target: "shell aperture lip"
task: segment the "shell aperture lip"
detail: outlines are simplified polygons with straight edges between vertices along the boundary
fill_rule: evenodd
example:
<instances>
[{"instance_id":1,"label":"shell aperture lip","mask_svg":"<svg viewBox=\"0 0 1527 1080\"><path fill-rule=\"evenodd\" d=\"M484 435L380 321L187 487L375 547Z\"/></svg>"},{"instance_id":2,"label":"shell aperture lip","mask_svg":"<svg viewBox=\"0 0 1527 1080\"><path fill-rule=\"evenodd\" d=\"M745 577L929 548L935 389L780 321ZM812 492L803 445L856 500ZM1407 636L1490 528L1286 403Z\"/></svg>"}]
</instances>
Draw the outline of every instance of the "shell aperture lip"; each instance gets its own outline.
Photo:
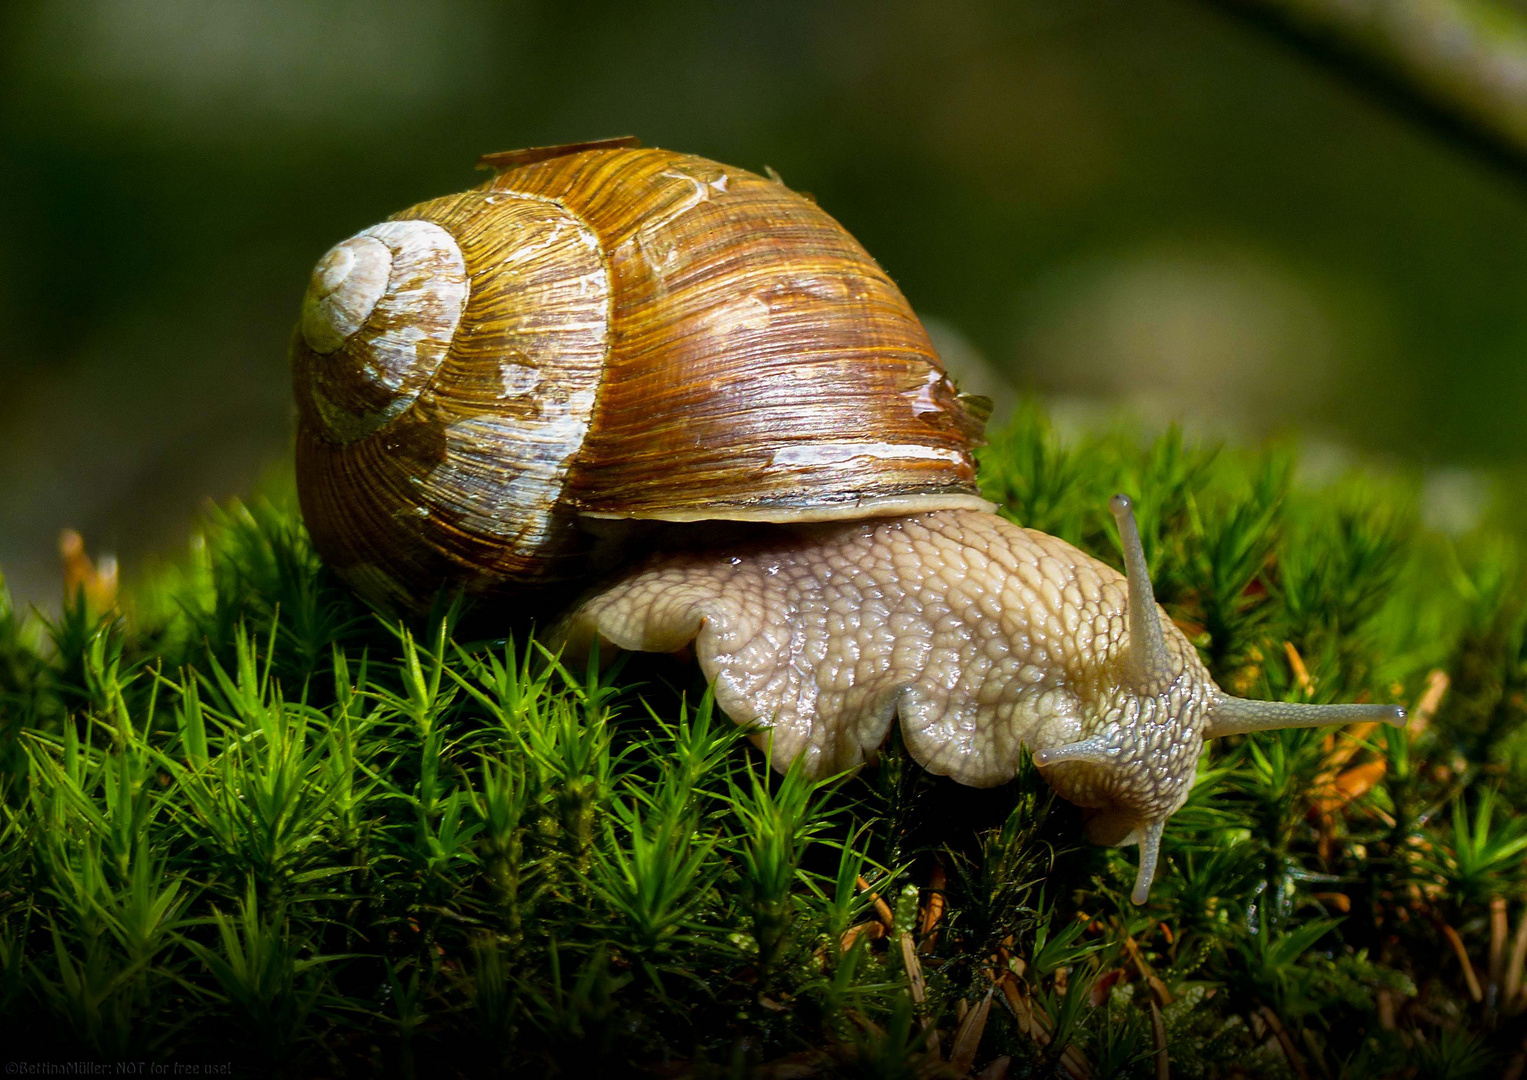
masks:
<instances>
[{"instance_id":1,"label":"shell aperture lip","mask_svg":"<svg viewBox=\"0 0 1527 1080\"><path fill-rule=\"evenodd\" d=\"M386 291L394 257L387 245L373 237L361 234L335 245L320 260L314 268L303 304L301 319L302 334L311 348L321 354L333 353L365 323Z\"/></svg>"}]
</instances>

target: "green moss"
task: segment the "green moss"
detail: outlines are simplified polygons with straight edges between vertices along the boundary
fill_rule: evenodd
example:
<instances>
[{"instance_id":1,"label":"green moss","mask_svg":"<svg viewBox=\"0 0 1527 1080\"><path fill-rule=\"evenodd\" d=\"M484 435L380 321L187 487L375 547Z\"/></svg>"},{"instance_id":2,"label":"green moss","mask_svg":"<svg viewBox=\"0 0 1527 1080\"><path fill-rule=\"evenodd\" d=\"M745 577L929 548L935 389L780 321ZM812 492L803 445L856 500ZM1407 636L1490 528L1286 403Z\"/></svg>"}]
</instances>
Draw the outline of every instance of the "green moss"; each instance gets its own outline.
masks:
<instances>
[{"instance_id":1,"label":"green moss","mask_svg":"<svg viewBox=\"0 0 1527 1080\"><path fill-rule=\"evenodd\" d=\"M1488 1075L1512 1052L1524 999L1506 1000L1511 948L1492 942L1492 901L1518 926L1523 913L1527 622L1517 544L1489 530L1455 541L1419 530L1408 480L1355 474L1318 490L1298 483L1294 451L1193 446L1174 433L1145 443L1125 430L1063 443L1031 407L984 452L983 484L1013 517L1119 564L1105 500L1116 489L1134 493L1158 595L1234 692L1295 700L1419 700L1445 674L1452 684L1420 731L1296 731L1213 743L1190 802L1169 824L1151 904L1131 906L1132 854L1085 845L1078 810L1052 797L1027 762L1012 785L978 792L924 774L892 739L876 769L823 783L769 772L712 704L694 669L669 658L626 658L611 669L570 670L529 640L482 639L492 622L447 603L415 626L389 625L356 604L316 559L292 510L265 501L211 512L189 558L135 591L122 618L71 604L49 625L0 607L0 1014L11 1056L187 1057L204 1052L291 1074L471 1075L485 1055L528 1075L647 1064L677 1075L745 1075L756 1066L813 1068L825 1075L955 1075L1009 1054L1009 1076L1155 1076L1158 1024L1177 1076L1374 1076L1415 1064L1428 1076ZM1447 936L1450 932L1479 968L1477 1002Z\"/></svg>"}]
</instances>

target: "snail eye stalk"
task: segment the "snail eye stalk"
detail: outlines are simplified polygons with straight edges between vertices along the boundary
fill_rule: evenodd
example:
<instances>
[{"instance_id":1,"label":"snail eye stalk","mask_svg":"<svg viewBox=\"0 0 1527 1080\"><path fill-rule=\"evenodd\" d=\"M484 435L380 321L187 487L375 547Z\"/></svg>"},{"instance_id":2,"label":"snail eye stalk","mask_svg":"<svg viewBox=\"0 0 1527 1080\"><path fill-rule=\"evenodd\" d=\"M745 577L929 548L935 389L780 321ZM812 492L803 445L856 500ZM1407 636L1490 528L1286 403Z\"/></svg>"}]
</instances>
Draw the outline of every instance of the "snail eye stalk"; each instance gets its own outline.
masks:
<instances>
[{"instance_id":1,"label":"snail eye stalk","mask_svg":"<svg viewBox=\"0 0 1527 1080\"><path fill-rule=\"evenodd\" d=\"M1402 706L1375 704L1315 704L1252 700L1221 694L1212 705L1204 732L1205 739L1255 732L1334 725L1370 721L1384 722L1397 727L1405 727L1408 713Z\"/></svg>"},{"instance_id":2,"label":"snail eye stalk","mask_svg":"<svg viewBox=\"0 0 1527 1080\"><path fill-rule=\"evenodd\" d=\"M1172 677L1170 660L1138 529L1129 497L1121 493L1113 496L1108 505L1118 527L1125 564L1128 589L1128 609L1129 645L1125 660L1125 677L1138 693L1152 695L1162 692L1170 685Z\"/></svg>"}]
</instances>

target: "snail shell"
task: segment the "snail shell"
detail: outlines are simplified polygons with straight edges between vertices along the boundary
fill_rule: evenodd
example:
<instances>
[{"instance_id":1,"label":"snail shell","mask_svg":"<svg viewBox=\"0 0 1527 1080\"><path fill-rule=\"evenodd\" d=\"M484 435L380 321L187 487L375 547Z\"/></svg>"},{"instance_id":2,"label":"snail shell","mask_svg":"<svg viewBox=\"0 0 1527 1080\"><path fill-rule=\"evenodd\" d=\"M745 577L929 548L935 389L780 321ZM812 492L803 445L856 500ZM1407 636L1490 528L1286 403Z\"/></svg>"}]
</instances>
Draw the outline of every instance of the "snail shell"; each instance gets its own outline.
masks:
<instances>
[{"instance_id":1,"label":"snail shell","mask_svg":"<svg viewBox=\"0 0 1527 1080\"><path fill-rule=\"evenodd\" d=\"M316 547L351 585L382 607L417 609L443 584L488 593L572 581L582 574L592 542L580 519L813 521L951 508L989 508L976 489L972 450L982 423L959 399L922 327L899 290L846 230L808 199L772 180L701 158L614 141L486 158L503 171L475 190L422 203L333 247L314 269L292 345L301 505Z\"/></svg>"}]
</instances>

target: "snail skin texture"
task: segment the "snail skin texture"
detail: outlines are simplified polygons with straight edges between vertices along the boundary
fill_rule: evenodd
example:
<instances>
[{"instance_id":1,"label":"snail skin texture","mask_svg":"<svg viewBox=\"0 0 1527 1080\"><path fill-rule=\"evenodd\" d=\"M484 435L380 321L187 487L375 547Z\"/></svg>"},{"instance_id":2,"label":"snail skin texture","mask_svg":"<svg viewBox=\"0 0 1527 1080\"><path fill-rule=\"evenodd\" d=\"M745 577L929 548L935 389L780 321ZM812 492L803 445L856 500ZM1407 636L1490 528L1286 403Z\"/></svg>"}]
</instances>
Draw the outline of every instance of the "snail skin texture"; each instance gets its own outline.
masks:
<instances>
[{"instance_id":1,"label":"snail skin texture","mask_svg":"<svg viewBox=\"0 0 1527 1080\"><path fill-rule=\"evenodd\" d=\"M1023 745L1060 795L1087 809L1092 840L1141 848L1133 901L1147 901L1165 821L1188 799L1205 739L1279 728L1406 719L1399 706L1278 704L1230 697L1214 684L1194 648L1155 603L1129 499L1114 497L1126 575L1052 537L1003 520L977 492L972 452L984 418L980 404L957 394L904 297L850 235L809 200L753 173L620 140L488 156L498 174L481 189L421 204L330 249L313 273L292 347L300 501L317 550L357 591L384 608L418 611L441 586L529 605L603 577L559 621L552 636L575 655L599 640L622 649L673 653L691 643L719 704L784 769L798 756L814 777L871 762L898 719L910 754L927 770L979 787L1014 777Z\"/></svg>"}]
</instances>

